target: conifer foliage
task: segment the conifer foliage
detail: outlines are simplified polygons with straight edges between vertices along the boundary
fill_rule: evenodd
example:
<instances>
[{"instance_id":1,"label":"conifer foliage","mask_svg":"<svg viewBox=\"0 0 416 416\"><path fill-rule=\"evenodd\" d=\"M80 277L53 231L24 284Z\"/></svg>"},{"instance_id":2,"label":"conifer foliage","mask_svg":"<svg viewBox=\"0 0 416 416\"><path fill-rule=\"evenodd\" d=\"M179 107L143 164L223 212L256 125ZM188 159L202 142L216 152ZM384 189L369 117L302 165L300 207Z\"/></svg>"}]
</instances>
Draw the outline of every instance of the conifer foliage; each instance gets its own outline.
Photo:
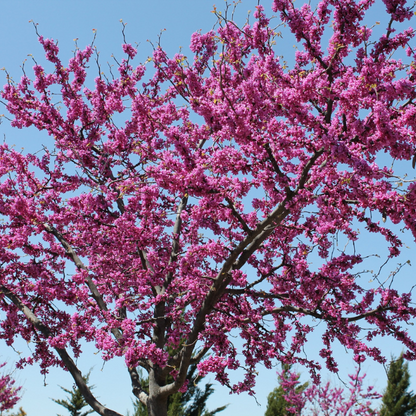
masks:
<instances>
[{"instance_id":1,"label":"conifer foliage","mask_svg":"<svg viewBox=\"0 0 416 416\"><path fill-rule=\"evenodd\" d=\"M414 395L412 391L408 391L410 384L410 374L408 368L408 364L404 359L402 353L399 358L391 361L389 367L387 376L388 376L387 386L382 399L383 404L380 410L380 416L413 416L416 412L416 395Z\"/></svg>"},{"instance_id":2,"label":"conifer foliage","mask_svg":"<svg viewBox=\"0 0 416 416\"><path fill-rule=\"evenodd\" d=\"M56 403L64 407L68 412L70 416L86 416L89 414L95 412L90 407L83 396L79 388L75 385L72 390L62 387L60 388L68 394L67 399L51 399ZM89 386L89 389L93 389L94 386L90 386L88 383L90 374L88 373L84 378L85 383ZM88 409L84 411L81 410L85 407Z\"/></svg>"}]
</instances>

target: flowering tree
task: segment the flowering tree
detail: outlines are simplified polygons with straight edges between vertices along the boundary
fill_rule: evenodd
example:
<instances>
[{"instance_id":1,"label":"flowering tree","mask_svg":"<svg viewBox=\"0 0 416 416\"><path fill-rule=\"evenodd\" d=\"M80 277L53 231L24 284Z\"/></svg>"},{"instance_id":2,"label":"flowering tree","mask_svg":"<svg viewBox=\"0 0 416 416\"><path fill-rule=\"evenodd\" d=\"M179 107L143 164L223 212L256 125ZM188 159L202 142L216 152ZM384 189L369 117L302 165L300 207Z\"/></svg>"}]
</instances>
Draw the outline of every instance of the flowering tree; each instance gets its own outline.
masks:
<instances>
[{"instance_id":1,"label":"flowering tree","mask_svg":"<svg viewBox=\"0 0 416 416\"><path fill-rule=\"evenodd\" d=\"M374 391L373 387L369 387L364 391L363 384L366 375L359 376L359 368L357 368L355 374L349 375L350 381L350 386L346 394L344 389L331 387L329 381L325 385L319 384L312 384L308 389L298 389L299 385L299 375L291 371L282 371L279 376L280 383L280 387L285 394L284 397L288 404L286 409L296 415L301 415L306 414L316 416L379 416L379 412L371 408L373 401L381 398L381 395Z\"/></svg>"},{"instance_id":2,"label":"flowering tree","mask_svg":"<svg viewBox=\"0 0 416 416\"><path fill-rule=\"evenodd\" d=\"M341 416L378 416L379 412L373 408L374 404L374 400L378 399L382 396L374 391L373 387L368 387L366 391L363 388L363 381L366 376L359 376L358 371L353 375L349 375L350 379L348 393L341 388L331 388L330 383L326 383L325 386L317 385L312 385L305 393L305 398L311 410L311 415L316 416L330 416L334 415Z\"/></svg>"},{"instance_id":3,"label":"flowering tree","mask_svg":"<svg viewBox=\"0 0 416 416\"><path fill-rule=\"evenodd\" d=\"M300 414L305 404L304 394L304 390L308 387L309 383L300 384L299 379L301 374L294 373L288 364L284 364L281 373L278 373L278 378L279 386L274 389L268 396L268 402L265 416L295 416Z\"/></svg>"},{"instance_id":4,"label":"flowering tree","mask_svg":"<svg viewBox=\"0 0 416 416\"><path fill-rule=\"evenodd\" d=\"M2 338L11 345L17 335L35 344L33 354L19 363L39 362L44 373L51 365L68 369L89 405L100 415L120 415L101 404L90 391L72 357L80 355L83 342L93 342L106 361L117 355L125 357L134 395L148 407L150 415L166 415L167 396L186 389L186 372L193 362L202 376L209 372L235 392L253 391L256 365L261 362L269 368L273 361L299 362L319 371L318 364L300 354L309 332L313 331L312 318L325 324L320 354L333 372L337 369L330 345L335 339L354 352L357 363L369 356L383 362L381 352L362 341L359 322L365 322L368 342L375 336L392 335L405 345L408 360L416 357L416 345L401 325L416 315L409 293L400 294L388 285L361 286L356 266L366 260L353 249L360 228L389 244L389 259L399 255L402 242L387 225L397 223L416 236L416 183L397 180L395 169L379 163L379 154L390 160L416 161L415 52L409 45L415 31L394 32L396 26L413 15L403 0L384 0L389 23L383 35L376 39L362 21L374 1L322 0L314 11L308 3L297 9L291 0L273 0L273 8L300 44L291 69L274 52L278 37L260 5L254 14L255 22L241 27L218 12L218 29L205 34L194 33L191 40L192 60L179 54L170 59L159 45L152 56L154 72L146 81L144 65L132 66L137 51L127 43L122 46L126 57L119 63L118 76L108 80L100 70L94 86L85 79L94 54L93 46L78 50L66 66L60 60L56 41L39 37L52 71L36 63L32 82L26 72L17 84L10 79L1 95L15 128L33 127L48 134L53 144L34 154L21 153L4 143L0 146L0 231ZM246 370L245 379L232 386L226 373L241 366ZM138 366L148 371L149 390L142 389ZM243 342L239 351L227 334L238 331ZM393 53L405 47L408 61L396 59ZM340 240L351 242L344 250L336 245ZM175 381L165 383L169 373Z\"/></svg>"},{"instance_id":5,"label":"flowering tree","mask_svg":"<svg viewBox=\"0 0 416 416\"><path fill-rule=\"evenodd\" d=\"M18 394L22 387L14 387L15 381L10 374L5 374L0 377L0 414L5 411L13 408L18 401L20 400L20 396ZM3 368L6 364L4 363L0 365L0 368Z\"/></svg>"}]
</instances>

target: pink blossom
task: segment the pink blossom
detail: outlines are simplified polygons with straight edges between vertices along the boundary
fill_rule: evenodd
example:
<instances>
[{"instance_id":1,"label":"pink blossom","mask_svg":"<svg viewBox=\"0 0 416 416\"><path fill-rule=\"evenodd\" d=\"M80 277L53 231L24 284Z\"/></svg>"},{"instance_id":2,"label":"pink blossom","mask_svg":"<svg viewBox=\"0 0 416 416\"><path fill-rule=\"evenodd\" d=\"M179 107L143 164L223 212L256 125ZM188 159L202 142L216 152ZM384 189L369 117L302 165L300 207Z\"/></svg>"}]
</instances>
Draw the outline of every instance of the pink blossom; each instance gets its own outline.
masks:
<instances>
[{"instance_id":1,"label":"pink blossom","mask_svg":"<svg viewBox=\"0 0 416 416\"><path fill-rule=\"evenodd\" d=\"M416 72L414 62L413 29L398 30L397 22L410 18L410 10L403 0L384 1L390 25L379 37L367 27L374 1L321 0L316 8L288 0L274 0L273 8L299 45L291 68L278 55L279 35L263 6L256 7L252 22L239 26L217 11L218 29L191 35L191 58L179 53L171 57L159 45L153 50L151 75L146 76L145 65L131 65L137 51L128 43L121 47L126 55L111 78L100 73L91 83L93 45L77 51L67 64L61 61L56 41L39 37L48 64L38 64L16 84L10 77L1 94L13 127L33 127L49 136L51 146L33 154L17 151L6 143L0 144L0 290L2 314L0 336L10 346L19 337L36 345L29 357L23 357L18 366L39 362L43 374L52 366L66 367L81 384L73 358L80 356L83 342L93 342L104 360L124 357L136 395L146 402L147 393L139 389L135 367L145 368L152 382L150 395L167 396L185 388L187 369L195 361L202 376L210 372L233 392L254 392L258 366L272 367L276 361L306 365L317 382L321 357L330 371L338 371L332 345L337 342L352 352L358 364L369 356L382 364L386 357L369 343L380 337L391 336L404 345L406 357L416 358L416 344L404 326L416 317L410 287L401 294L394 286L394 275L383 275L384 285L359 278L372 260L356 249L368 235L374 245L385 247L384 258L393 263L405 247L394 225L416 238L416 184L400 177L400 167L409 168L416 163ZM314 358L303 354L310 333L316 330L310 319L321 322L322 340ZM320 385L315 396L329 408L322 391L336 402L342 394ZM244 367L244 379L232 384L228 373ZM166 386L161 382L171 372L176 380ZM106 412L87 394L96 412ZM240 336L241 346L232 343L234 335Z\"/></svg>"}]
</instances>

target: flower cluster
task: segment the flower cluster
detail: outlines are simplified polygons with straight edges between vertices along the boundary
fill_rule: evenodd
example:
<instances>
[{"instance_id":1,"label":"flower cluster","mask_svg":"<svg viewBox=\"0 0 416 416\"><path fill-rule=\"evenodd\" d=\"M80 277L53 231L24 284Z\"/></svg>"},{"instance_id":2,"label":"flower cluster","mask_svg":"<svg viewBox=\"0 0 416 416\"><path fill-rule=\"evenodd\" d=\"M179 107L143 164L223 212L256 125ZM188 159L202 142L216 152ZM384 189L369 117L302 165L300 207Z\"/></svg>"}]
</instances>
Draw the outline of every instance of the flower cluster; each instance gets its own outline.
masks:
<instances>
[{"instance_id":1,"label":"flower cluster","mask_svg":"<svg viewBox=\"0 0 416 416\"><path fill-rule=\"evenodd\" d=\"M0 377L0 411L2 412L13 408L20 399L19 392L21 389L21 387L14 387L15 381L10 375L7 374ZM0 368L2 368L6 365L4 363L0 365Z\"/></svg>"},{"instance_id":2,"label":"flower cluster","mask_svg":"<svg viewBox=\"0 0 416 416\"><path fill-rule=\"evenodd\" d=\"M372 386L368 386L365 390L363 386L366 375L359 376L359 367L354 374L349 375L349 387L347 391L343 388L331 387L330 381L324 384L312 384L308 387L300 388L299 375L295 372L288 370L284 370L278 373L281 387L283 388L284 398L288 404L288 409L291 413L299 415L305 414L316 416L338 415L339 416L375 416L380 415L378 411L371 407L375 405L374 401L381 398L380 394L376 392Z\"/></svg>"}]
</instances>

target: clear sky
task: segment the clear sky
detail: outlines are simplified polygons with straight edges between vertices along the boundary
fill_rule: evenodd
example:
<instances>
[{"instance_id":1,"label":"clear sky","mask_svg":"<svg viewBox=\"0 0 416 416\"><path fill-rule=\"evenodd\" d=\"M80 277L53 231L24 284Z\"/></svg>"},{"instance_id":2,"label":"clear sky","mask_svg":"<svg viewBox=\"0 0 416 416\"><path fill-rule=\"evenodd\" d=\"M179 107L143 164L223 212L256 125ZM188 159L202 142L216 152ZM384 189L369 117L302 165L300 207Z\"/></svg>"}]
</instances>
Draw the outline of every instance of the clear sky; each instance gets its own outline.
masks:
<instances>
[{"instance_id":1,"label":"clear sky","mask_svg":"<svg viewBox=\"0 0 416 416\"><path fill-rule=\"evenodd\" d=\"M120 19L127 24L126 30L127 40L133 44L137 42L140 60L144 61L152 53L147 39L157 42L159 34L165 28L160 42L170 56L182 47L186 55L191 35L196 30L209 31L215 23L215 17L211 12L215 0L155 0L151 1L137 0L36 0L0 0L1 9L0 16L0 68L4 67L16 80L22 75L19 67L30 53L42 64L43 52L39 44L31 21L38 23L38 31L46 37L58 39L64 61L72 55L75 37L81 48L90 43L93 37L93 28L97 31L96 44L99 50L102 65L111 60L111 55L121 56L122 37ZM30 416L53 416L58 413L65 414L64 410L49 398L63 398L64 394L57 385L71 388L73 382L69 374L54 368L44 380L36 366L15 373L18 383L23 385L24 395L20 404ZM111 408L123 414L131 407L131 390L127 373L122 360L107 363L103 366L93 347L88 347L85 355L78 362L81 369L86 372L93 367L90 379L100 400ZM229 402L229 408L220 415L258 416L263 415L266 409L267 395L276 385L275 370L259 369L257 400L247 395L230 396L226 388L215 384L215 392L210 401L210 409ZM0 127L0 135L6 135L6 140L27 148L42 141L42 135L31 130L14 131L4 123ZM368 382L375 385L380 390L384 389L386 378L383 366L367 361L362 367L368 374ZM345 382L347 374L353 371L352 357L339 348L336 352L340 362L340 375ZM19 354L0 343L0 361L8 360L10 370ZM238 7L237 18L242 22L249 9L254 10L257 0L244 0ZM285 38L278 46L280 55L293 56L294 38ZM389 341L383 341L381 346L387 355L400 353L400 346ZM382 20L383 5L380 0L376 0L376 6L371 17L375 20ZM314 335L308 347L312 355L320 349L320 338ZM400 279L414 279L415 269L409 267L401 272ZM414 242L410 237L406 242L414 252ZM216 5L218 10L223 9L225 3L218 0ZM271 1L262 1L269 14ZM407 250L404 260L412 259L411 250ZM416 364L410 363L411 372L416 375ZM297 369L303 373L303 380L307 379L307 370ZM4 73L0 73L0 83L5 84ZM338 379L324 373L324 379L331 377L338 384ZM22 351L28 347L22 344L16 348ZM207 376L206 381L214 381L214 376ZM32 63L29 59L26 65L30 67Z\"/></svg>"}]
</instances>

